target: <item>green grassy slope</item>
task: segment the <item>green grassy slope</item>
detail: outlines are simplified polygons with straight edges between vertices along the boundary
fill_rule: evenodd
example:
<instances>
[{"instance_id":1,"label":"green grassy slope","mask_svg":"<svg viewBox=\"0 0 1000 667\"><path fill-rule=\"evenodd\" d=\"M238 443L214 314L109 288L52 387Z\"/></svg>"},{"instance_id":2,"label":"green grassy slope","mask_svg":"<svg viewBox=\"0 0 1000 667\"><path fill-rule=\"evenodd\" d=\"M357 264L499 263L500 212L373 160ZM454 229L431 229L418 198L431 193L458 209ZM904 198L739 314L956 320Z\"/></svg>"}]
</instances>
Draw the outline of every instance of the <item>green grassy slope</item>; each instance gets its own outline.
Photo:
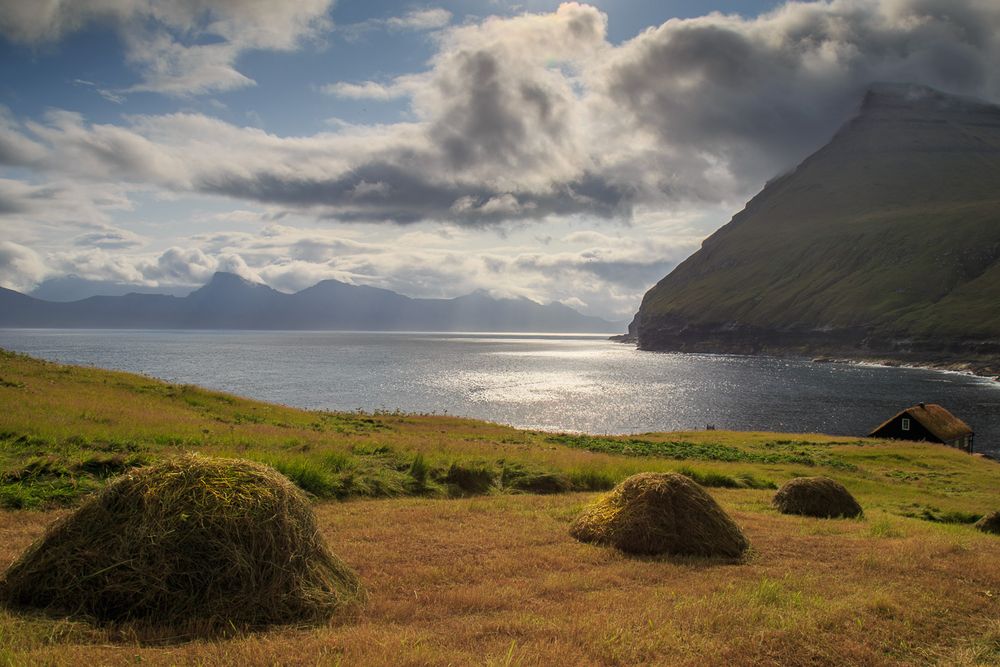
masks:
<instances>
[{"instance_id":1,"label":"green grassy slope","mask_svg":"<svg viewBox=\"0 0 1000 667\"><path fill-rule=\"evenodd\" d=\"M613 437L526 431L480 421L442 416L313 412L254 401L186 385L178 386L137 375L55 364L0 350L0 508L42 508L72 504L113 476L136 466L189 451L268 462L317 498L472 495L486 493L536 493L606 489L635 472L678 470L709 486L765 490L796 476L824 474L844 482L867 508L877 508L902 516L965 522L995 508L1000 480L1000 465L943 446L816 435L709 431Z\"/></svg>"},{"instance_id":2,"label":"green grassy slope","mask_svg":"<svg viewBox=\"0 0 1000 667\"><path fill-rule=\"evenodd\" d=\"M646 294L638 316L640 345L650 348L669 346L669 334L688 326L705 328L743 326L769 331L856 331L847 337L978 339L1000 339L1000 210L1000 109L924 90L916 96L899 88L885 87L870 92L859 116L848 124L830 142L791 173L770 183L734 220L706 240L702 248Z\"/></svg>"}]
</instances>

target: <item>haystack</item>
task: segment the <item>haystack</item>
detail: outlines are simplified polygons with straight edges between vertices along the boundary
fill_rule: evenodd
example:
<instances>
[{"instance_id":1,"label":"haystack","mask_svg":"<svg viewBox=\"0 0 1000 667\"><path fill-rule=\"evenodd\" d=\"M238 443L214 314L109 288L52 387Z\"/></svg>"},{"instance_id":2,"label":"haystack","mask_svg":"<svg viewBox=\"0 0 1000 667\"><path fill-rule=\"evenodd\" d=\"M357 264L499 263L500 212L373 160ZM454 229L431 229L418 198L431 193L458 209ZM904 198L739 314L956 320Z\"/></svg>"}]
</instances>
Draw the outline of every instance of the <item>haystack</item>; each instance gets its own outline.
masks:
<instances>
[{"instance_id":1,"label":"haystack","mask_svg":"<svg viewBox=\"0 0 1000 667\"><path fill-rule=\"evenodd\" d=\"M856 500L844 486L835 480L822 476L794 478L782 486L774 496L773 503L780 512L786 514L794 514L824 518L844 517L849 518L856 517L862 514L863 510Z\"/></svg>"},{"instance_id":2,"label":"haystack","mask_svg":"<svg viewBox=\"0 0 1000 667\"><path fill-rule=\"evenodd\" d=\"M974 524L976 528L983 532L995 534L1000 534L1000 511L995 511L982 517L979 521Z\"/></svg>"},{"instance_id":3,"label":"haystack","mask_svg":"<svg viewBox=\"0 0 1000 667\"><path fill-rule=\"evenodd\" d=\"M136 469L113 482L70 515L56 523L7 570L0 581L0 602L8 606L32 608L60 614L81 615L103 622L199 629L197 633L226 628L256 628L276 624L325 621L361 596L361 586L355 574L330 552L318 531L313 512L304 494L272 468L243 460L214 459L190 455L167 463Z\"/></svg>"},{"instance_id":4,"label":"haystack","mask_svg":"<svg viewBox=\"0 0 1000 667\"><path fill-rule=\"evenodd\" d=\"M739 528L709 494L687 477L673 473L641 473L628 478L584 511L572 524L569 534L581 541L610 545L629 553L653 555L663 554L737 558L748 548L748 542Z\"/></svg>"}]
</instances>

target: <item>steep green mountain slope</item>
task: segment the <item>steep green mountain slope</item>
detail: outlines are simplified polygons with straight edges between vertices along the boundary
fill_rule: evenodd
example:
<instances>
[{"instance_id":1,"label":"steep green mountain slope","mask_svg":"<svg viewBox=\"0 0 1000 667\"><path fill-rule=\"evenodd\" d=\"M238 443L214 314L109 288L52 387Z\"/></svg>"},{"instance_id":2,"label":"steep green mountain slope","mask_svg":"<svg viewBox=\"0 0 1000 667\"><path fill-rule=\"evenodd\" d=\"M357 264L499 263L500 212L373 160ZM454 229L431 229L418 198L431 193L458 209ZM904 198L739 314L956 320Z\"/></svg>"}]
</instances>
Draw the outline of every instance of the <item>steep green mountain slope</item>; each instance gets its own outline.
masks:
<instances>
[{"instance_id":1,"label":"steep green mountain slope","mask_svg":"<svg viewBox=\"0 0 1000 667\"><path fill-rule=\"evenodd\" d=\"M1000 107L908 85L879 85L869 90L858 116L845 125L829 143L792 171L768 184L733 220L706 240L698 251L645 294L636 322L640 348L752 352L821 351L962 359L1000 354Z\"/></svg>"}]
</instances>

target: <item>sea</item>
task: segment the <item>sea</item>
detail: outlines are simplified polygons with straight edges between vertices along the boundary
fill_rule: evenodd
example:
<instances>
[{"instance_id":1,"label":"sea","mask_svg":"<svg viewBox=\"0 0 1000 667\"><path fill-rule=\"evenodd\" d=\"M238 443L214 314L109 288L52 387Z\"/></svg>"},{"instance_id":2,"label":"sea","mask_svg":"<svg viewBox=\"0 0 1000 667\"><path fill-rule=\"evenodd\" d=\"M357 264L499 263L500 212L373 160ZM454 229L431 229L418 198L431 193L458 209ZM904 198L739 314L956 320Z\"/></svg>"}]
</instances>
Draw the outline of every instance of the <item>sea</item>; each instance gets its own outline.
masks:
<instances>
[{"instance_id":1,"label":"sea","mask_svg":"<svg viewBox=\"0 0 1000 667\"><path fill-rule=\"evenodd\" d=\"M760 430L862 436L905 407L924 402L942 404L974 428L976 449L1000 458L1000 382L958 373L846 363L815 363L807 359L648 352L607 340L607 335L465 333L58 330L0 330L0 347L55 361L140 373L176 383L188 383L300 408L345 411L393 411L464 416L535 430L614 434L704 429Z\"/></svg>"}]
</instances>

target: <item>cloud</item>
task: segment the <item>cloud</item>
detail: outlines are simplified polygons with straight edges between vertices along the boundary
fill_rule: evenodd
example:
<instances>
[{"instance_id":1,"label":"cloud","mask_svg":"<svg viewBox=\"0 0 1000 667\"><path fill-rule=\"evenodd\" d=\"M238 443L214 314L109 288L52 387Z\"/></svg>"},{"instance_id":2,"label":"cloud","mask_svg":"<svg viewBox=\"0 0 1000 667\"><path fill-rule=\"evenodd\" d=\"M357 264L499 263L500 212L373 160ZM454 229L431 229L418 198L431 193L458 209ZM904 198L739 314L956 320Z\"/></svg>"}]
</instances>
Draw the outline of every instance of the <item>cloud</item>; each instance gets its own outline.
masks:
<instances>
[{"instance_id":1,"label":"cloud","mask_svg":"<svg viewBox=\"0 0 1000 667\"><path fill-rule=\"evenodd\" d=\"M912 0L832 0L828 2L791 2L753 19L717 14L686 20L672 20L643 33L613 51L594 75L604 104L612 100L620 133L649 141L649 150L635 150L638 163L650 173L669 175L659 183L646 179L667 195L686 191L711 199L712 175L721 175L736 188L745 188L790 167L826 140L855 111L866 88L876 81L912 82L997 99L1000 83L996 66L1000 59L1000 5L990 1Z\"/></svg>"},{"instance_id":2,"label":"cloud","mask_svg":"<svg viewBox=\"0 0 1000 667\"><path fill-rule=\"evenodd\" d=\"M383 101L397 99L408 96L418 88L421 82L421 77L398 77L389 83L381 83L373 81L367 81L360 83L338 82L320 87L321 92L334 96L349 99L365 99Z\"/></svg>"},{"instance_id":3,"label":"cloud","mask_svg":"<svg viewBox=\"0 0 1000 667\"><path fill-rule=\"evenodd\" d=\"M115 123L93 123L79 113L57 110L27 121L0 110L0 162L25 179L0 178L0 216L8 242L27 247L46 234L91 244L20 261L36 277L40 261L50 270L106 271L121 280L197 284L224 266L292 290L328 277L426 296L450 296L479 287L543 301L580 299L592 312L626 314L641 292L693 249L702 234L650 227L645 245L611 233L578 230L606 219L638 226L685 209L741 199L821 145L856 111L864 90L877 81L909 81L997 101L1000 90L1000 5L988 0L831 0L790 3L754 18L719 14L668 21L616 46L606 39L606 15L590 6L565 2L556 11L433 27L435 52L422 71L384 81L336 82L319 90L354 99L405 99L406 122L366 125L337 123L332 130L305 136L281 136L194 113L126 116ZM53 40L92 21L112 22L137 40L128 49L147 86L172 92L207 90L250 84L234 66L236 55L250 48L290 49L323 29L327 3L240 3L214 14L206 0L181 4L85 0L75 4L9 3L0 6L0 31L29 43ZM210 195L237 201L232 218L197 222L246 229L191 237L155 254L120 254L140 249L112 231L122 227L113 212L128 210L133 190L173 197ZM546 225L534 236L554 239L546 246L498 250L465 238L489 227L515 234L532 222ZM407 240L376 243L375 222L405 223ZM312 224L308 230L289 225L262 225L289 218ZM431 15L409 23L411 29L435 23ZM427 230L448 230L455 242Z\"/></svg>"},{"instance_id":4,"label":"cloud","mask_svg":"<svg viewBox=\"0 0 1000 667\"><path fill-rule=\"evenodd\" d=\"M133 232L123 229L109 228L103 230L85 233L76 237L73 241L75 246L109 249L126 249L139 247L145 244L145 240Z\"/></svg>"},{"instance_id":5,"label":"cloud","mask_svg":"<svg viewBox=\"0 0 1000 667\"><path fill-rule=\"evenodd\" d=\"M54 238L62 242L81 233L115 231L110 224L113 214L133 209L127 189L117 184L102 183L92 184L63 179L40 184L28 183L20 180L0 178L0 226L6 239L25 244L34 244L46 238ZM117 232L129 234L122 229Z\"/></svg>"},{"instance_id":6,"label":"cloud","mask_svg":"<svg viewBox=\"0 0 1000 667\"><path fill-rule=\"evenodd\" d=\"M161 2L157 0L77 0L66 2L4 0L0 5L0 34L12 41L30 45L52 42L94 23L112 25L121 34L126 47L127 61L139 70L141 81L127 90L150 91L176 95L191 95L252 85L253 81L234 68L239 55L251 50L293 50L304 40L318 36L333 27L327 16L332 0L298 0L294 2L266 2L259 0L188 0L184 2ZM121 92L102 89L99 93L117 103Z\"/></svg>"},{"instance_id":7,"label":"cloud","mask_svg":"<svg viewBox=\"0 0 1000 667\"><path fill-rule=\"evenodd\" d=\"M45 147L25 135L23 126L16 119L7 107L0 105L0 164L19 167L26 167L34 165L44 158L46 151Z\"/></svg>"},{"instance_id":8,"label":"cloud","mask_svg":"<svg viewBox=\"0 0 1000 667\"><path fill-rule=\"evenodd\" d=\"M246 262L240 255L232 253L222 253L215 255L208 255L198 248L183 248L174 246L168 249L153 261L138 262L137 268L144 280L159 284L197 285L207 282L215 272L220 271L234 273L248 280L261 282L260 276L248 266Z\"/></svg>"},{"instance_id":9,"label":"cloud","mask_svg":"<svg viewBox=\"0 0 1000 667\"><path fill-rule=\"evenodd\" d=\"M442 8L411 9L403 15L386 18L373 18L361 22L339 26L336 29L349 40L358 40L368 33L379 30L385 30L391 32L402 32L406 31L423 32L444 28L452 21L452 12Z\"/></svg>"},{"instance_id":10,"label":"cloud","mask_svg":"<svg viewBox=\"0 0 1000 667\"><path fill-rule=\"evenodd\" d=\"M429 8L412 10L401 16L387 18L384 23L389 30L413 30L422 31L442 28L451 22L452 16L451 12L442 8Z\"/></svg>"},{"instance_id":11,"label":"cloud","mask_svg":"<svg viewBox=\"0 0 1000 667\"><path fill-rule=\"evenodd\" d=\"M47 270L41 258L31 249L19 244L8 241L0 241L0 286L20 291L27 291L44 278Z\"/></svg>"},{"instance_id":12,"label":"cloud","mask_svg":"<svg viewBox=\"0 0 1000 667\"><path fill-rule=\"evenodd\" d=\"M902 79L995 98L1000 90L1000 7L991 2L928 0L833 0L790 4L756 18L720 15L669 21L615 47L606 40L606 16L593 7L567 2L551 13L491 19L441 30L428 70L383 83L335 83L324 89L333 94L371 98L408 97L413 121L371 126L341 125L336 130L303 137L282 137L195 114L127 117L125 125L89 124L77 114L52 111L44 121L11 126L0 147L0 159L87 179L121 182L272 204L323 219L346 221L446 221L471 226L571 216L628 220L638 207L663 208L679 203L728 201L743 197L823 143L857 107L864 89L874 81ZM315 2L301 16L286 8L275 29L238 37L271 48L289 47L324 3ZM215 33L236 40L235 24L258 27L271 10L248 10L248 19L234 10L209 24ZM158 19L176 26L198 14L194 10Z\"/></svg>"},{"instance_id":13,"label":"cloud","mask_svg":"<svg viewBox=\"0 0 1000 667\"><path fill-rule=\"evenodd\" d=\"M503 247L494 245L484 252L470 252L466 245L469 234L461 229L438 228L427 225L408 229L395 238L380 237L372 225L358 229L321 229L268 222L264 227L246 231L212 232L190 236L185 242L155 253L137 252L139 246L128 247L128 234L119 248L114 227L79 236L69 250L36 254L32 271L19 278L22 288L41 277L73 274L86 279L147 286L204 284L217 271L230 271L285 291L298 291L326 279L385 288L416 297L450 298L482 288L497 296L526 297L543 303L560 301L599 316L627 319L647 287L695 247L700 237L648 241L642 232L635 238L589 232L566 234L577 248L539 252L533 243Z\"/></svg>"}]
</instances>

